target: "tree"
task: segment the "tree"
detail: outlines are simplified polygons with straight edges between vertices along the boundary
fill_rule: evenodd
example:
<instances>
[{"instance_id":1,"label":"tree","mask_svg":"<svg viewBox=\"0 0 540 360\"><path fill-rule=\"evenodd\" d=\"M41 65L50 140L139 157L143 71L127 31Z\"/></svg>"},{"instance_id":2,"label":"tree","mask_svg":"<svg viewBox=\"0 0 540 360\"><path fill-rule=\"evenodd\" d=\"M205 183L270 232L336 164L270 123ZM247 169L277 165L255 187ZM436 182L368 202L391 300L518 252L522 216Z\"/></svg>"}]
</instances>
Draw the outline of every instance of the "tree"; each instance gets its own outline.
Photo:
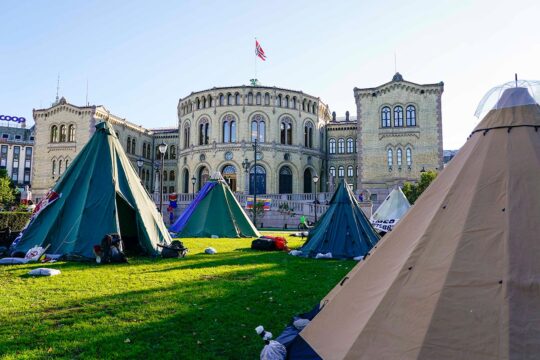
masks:
<instances>
[{"instance_id":1,"label":"tree","mask_svg":"<svg viewBox=\"0 0 540 360\"><path fill-rule=\"evenodd\" d=\"M402 190L405 195L410 203L413 204L428 187L435 178L436 178L438 174L435 170L431 170L426 172L421 173L420 180L416 183L405 182Z\"/></svg>"},{"instance_id":2,"label":"tree","mask_svg":"<svg viewBox=\"0 0 540 360\"><path fill-rule=\"evenodd\" d=\"M263 218L265 214L264 205L264 200L260 200L258 199L256 204L251 208L249 210L251 218L253 219L253 215L255 211L256 214L256 218L259 220Z\"/></svg>"},{"instance_id":3,"label":"tree","mask_svg":"<svg viewBox=\"0 0 540 360\"><path fill-rule=\"evenodd\" d=\"M11 180L6 176L0 176L0 203L5 207L3 208L8 207L14 202L15 198L15 192L13 188L12 190L11 184Z\"/></svg>"}]
</instances>

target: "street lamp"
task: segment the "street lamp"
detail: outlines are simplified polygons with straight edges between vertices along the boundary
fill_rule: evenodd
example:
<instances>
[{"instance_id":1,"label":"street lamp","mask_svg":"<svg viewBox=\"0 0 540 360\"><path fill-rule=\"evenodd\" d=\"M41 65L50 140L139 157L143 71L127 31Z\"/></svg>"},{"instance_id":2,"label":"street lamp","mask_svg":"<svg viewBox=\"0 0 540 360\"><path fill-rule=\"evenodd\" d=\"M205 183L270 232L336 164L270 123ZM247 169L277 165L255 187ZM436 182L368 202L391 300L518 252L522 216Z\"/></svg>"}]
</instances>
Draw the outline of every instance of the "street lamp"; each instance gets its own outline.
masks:
<instances>
[{"instance_id":1,"label":"street lamp","mask_svg":"<svg viewBox=\"0 0 540 360\"><path fill-rule=\"evenodd\" d=\"M424 166L422 166L422 169L419 171L422 173L428 172L426 171Z\"/></svg>"},{"instance_id":2,"label":"street lamp","mask_svg":"<svg viewBox=\"0 0 540 360\"><path fill-rule=\"evenodd\" d=\"M244 168L245 174L245 193L248 194L249 192L249 172L250 162L246 157L242 163L242 167Z\"/></svg>"},{"instance_id":3,"label":"street lamp","mask_svg":"<svg viewBox=\"0 0 540 360\"><path fill-rule=\"evenodd\" d=\"M315 174L312 179L315 185L315 203L314 201L315 207L314 206L315 212L315 224L317 221L317 202L318 204L317 195L317 184L319 180L319 178L317 174Z\"/></svg>"},{"instance_id":4,"label":"street lamp","mask_svg":"<svg viewBox=\"0 0 540 360\"><path fill-rule=\"evenodd\" d=\"M163 199L163 182L164 162L164 155L167 149L167 145L163 141L162 143L158 145L158 149L161 156L161 160L160 179L160 192L159 207L159 211L161 215L162 213Z\"/></svg>"},{"instance_id":5,"label":"street lamp","mask_svg":"<svg viewBox=\"0 0 540 360\"><path fill-rule=\"evenodd\" d=\"M141 169L144 164L144 162L142 158L143 157L139 157L136 163L139 171L139 178L141 178Z\"/></svg>"},{"instance_id":6,"label":"street lamp","mask_svg":"<svg viewBox=\"0 0 540 360\"><path fill-rule=\"evenodd\" d=\"M257 138L255 138L252 145L254 152L254 169L253 167L254 176L253 193L254 191L253 212L253 221L255 228L257 227L256 222L256 214L257 194L257 155L258 147Z\"/></svg>"},{"instance_id":7,"label":"street lamp","mask_svg":"<svg viewBox=\"0 0 540 360\"><path fill-rule=\"evenodd\" d=\"M191 179L192 185L192 195L194 199L194 190L195 184L197 179L196 179L194 175Z\"/></svg>"}]
</instances>

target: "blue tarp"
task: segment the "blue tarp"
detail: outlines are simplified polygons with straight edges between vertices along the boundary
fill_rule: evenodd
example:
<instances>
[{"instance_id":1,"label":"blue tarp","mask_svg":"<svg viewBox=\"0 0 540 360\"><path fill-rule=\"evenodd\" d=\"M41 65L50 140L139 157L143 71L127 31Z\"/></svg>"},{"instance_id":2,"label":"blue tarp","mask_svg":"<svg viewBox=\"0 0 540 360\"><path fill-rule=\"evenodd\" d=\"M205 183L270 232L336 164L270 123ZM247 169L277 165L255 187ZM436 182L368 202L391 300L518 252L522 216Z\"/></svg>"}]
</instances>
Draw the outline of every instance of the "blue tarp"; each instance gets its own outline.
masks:
<instances>
[{"instance_id":1,"label":"blue tarp","mask_svg":"<svg viewBox=\"0 0 540 360\"><path fill-rule=\"evenodd\" d=\"M176 233L181 231L184 227L199 204L206 196L217 184L217 182L209 181L211 182L207 182L199 192L196 197L172 226L170 226L169 230Z\"/></svg>"}]
</instances>

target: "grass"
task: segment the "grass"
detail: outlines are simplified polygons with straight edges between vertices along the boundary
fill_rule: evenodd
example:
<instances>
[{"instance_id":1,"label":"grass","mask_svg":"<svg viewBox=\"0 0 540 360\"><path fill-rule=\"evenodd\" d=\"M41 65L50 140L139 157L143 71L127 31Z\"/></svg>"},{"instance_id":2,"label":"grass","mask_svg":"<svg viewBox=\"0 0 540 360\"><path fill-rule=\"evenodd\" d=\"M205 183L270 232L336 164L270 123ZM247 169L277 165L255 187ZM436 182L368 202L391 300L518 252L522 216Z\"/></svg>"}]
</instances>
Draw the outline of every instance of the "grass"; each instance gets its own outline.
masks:
<instances>
[{"instance_id":1,"label":"grass","mask_svg":"<svg viewBox=\"0 0 540 360\"><path fill-rule=\"evenodd\" d=\"M250 250L251 239L182 239L190 250L186 259L131 259L129 264L106 265L66 262L44 265L37 264L0 267L0 359L34 359L51 358L84 359L102 358L113 359L153 358L168 359L257 359L264 344L253 329L260 324L277 336L294 314L310 310L356 263L351 261L331 261L297 258L282 252L259 252ZM26 275L29 270L38 267L50 267L60 269L62 274L55 277L31 277ZM215 255L206 255L202 252L209 245L219 252ZM289 244L293 247L301 246L302 240L290 237Z\"/></svg>"}]
</instances>

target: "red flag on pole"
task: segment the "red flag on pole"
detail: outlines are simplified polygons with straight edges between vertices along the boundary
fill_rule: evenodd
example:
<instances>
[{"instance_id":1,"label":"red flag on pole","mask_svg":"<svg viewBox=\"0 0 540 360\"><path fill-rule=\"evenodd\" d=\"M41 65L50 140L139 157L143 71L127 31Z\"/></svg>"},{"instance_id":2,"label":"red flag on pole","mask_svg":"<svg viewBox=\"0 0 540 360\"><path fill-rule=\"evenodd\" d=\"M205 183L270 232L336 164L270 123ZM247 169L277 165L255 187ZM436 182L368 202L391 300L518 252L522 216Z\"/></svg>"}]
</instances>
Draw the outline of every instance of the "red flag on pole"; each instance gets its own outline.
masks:
<instances>
[{"instance_id":1,"label":"red flag on pole","mask_svg":"<svg viewBox=\"0 0 540 360\"><path fill-rule=\"evenodd\" d=\"M256 39L256 47L255 52L257 57L258 56L261 60L265 61L266 60L266 56L263 49L262 48L258 41Z\"/></svg>"}]
</instances>

